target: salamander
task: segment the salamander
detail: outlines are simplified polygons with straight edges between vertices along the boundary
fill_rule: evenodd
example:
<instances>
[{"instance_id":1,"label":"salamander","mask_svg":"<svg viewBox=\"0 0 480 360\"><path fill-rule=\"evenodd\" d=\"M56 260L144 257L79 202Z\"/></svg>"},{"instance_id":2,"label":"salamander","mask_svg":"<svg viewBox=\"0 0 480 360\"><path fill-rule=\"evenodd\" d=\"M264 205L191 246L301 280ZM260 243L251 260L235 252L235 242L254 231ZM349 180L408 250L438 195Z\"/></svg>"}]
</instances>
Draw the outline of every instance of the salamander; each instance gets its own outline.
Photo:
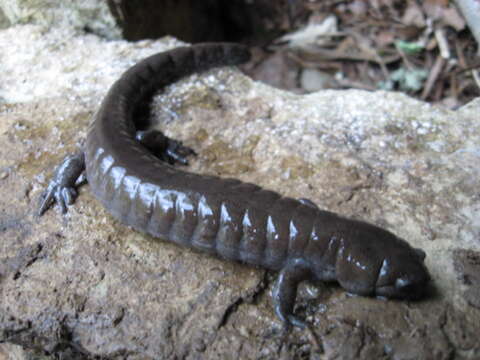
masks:
<instances>
[{"instance_id":1,"label":"salamander","mask_svg":"<svg viewBox=\"0 0 480 360\"><path fill-rule=\"evenodd\" d=\"M293 313L298 284L305 280L336 281L348 292L361 295L414 300L423 297L430 277L424 262L426 253L386 230L366 222L347 218L318 208L311 200L286 197L253 184L236 180L190 173L174 165L178 163L187 164L187 157L194 152L178 141L168 138L161 132L146 129L140 113L142 106L151 99L156 91L190 74L219 66L235 65L248 61L250 55L247 48L239 44L219 43L208 43L178 48L151 56L130 68L113 85L104 99L89 129L84 150L69 156L59 165L48 187L41 196L39 215L43 213L56 201L64 213L77 195L76 182L85 170L92 193L114 217L139 231L231 260L259 266L279 272L272 294L276 315L287 325L305 326L305 321Z\"/></svg>"}]
</instances>

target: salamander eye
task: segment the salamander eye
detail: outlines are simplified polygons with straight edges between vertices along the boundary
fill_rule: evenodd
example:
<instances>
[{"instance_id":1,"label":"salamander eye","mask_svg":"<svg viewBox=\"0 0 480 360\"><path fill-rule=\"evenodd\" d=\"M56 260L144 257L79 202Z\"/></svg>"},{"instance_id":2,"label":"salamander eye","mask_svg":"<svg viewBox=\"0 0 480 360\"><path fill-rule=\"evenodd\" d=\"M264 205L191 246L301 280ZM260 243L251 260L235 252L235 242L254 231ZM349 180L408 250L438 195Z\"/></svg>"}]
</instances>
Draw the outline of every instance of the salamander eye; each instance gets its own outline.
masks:
<instances>
[{"instance_id":1,"label":"salamander eye","mask_svg":"<svg viewBox=\"0 0 480 360\"><path fill-rule=\"evenodd\" d=\"M401 278L397 278L395 282L395 287L398 289L405 289L412 284L410 280Z\"/></svg>"}]
</instances>

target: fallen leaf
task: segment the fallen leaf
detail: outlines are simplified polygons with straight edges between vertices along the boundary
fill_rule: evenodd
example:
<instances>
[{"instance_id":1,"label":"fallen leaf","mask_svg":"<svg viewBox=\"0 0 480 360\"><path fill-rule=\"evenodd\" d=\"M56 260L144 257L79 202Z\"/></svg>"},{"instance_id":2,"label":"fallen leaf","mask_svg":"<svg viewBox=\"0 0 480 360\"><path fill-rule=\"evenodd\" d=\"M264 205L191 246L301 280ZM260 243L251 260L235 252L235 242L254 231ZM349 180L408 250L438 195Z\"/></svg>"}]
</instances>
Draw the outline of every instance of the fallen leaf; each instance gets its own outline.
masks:
<instances>
[{"instance_id":1,"label":"fallen leaf","mask_svg":"<svg viewBox=\"0 0 480 360\"><path fill-rule=\"evenodd\" d=\"M303 28L295 32L285 35L279 39L279 42L288 42L288 46L292 48L304 48L313 45L322 45L326 41L325 37L332 35L338 35L337 17L331 15L326 18L320 23L310 23Z\"/></svg>"},{"instance_id":2,"label":"fallen leaf","mask_svg":"<svg viewBox=\"0 0 480 360\"><path fill-rule=\"evenodd\" d=\"M409 2L408 6L406 9L402 18L402 23L406 25L410 25L422 28L426 26L425 18L422 10L420 6L413 2Z\"/></svg>"}]
</instances>

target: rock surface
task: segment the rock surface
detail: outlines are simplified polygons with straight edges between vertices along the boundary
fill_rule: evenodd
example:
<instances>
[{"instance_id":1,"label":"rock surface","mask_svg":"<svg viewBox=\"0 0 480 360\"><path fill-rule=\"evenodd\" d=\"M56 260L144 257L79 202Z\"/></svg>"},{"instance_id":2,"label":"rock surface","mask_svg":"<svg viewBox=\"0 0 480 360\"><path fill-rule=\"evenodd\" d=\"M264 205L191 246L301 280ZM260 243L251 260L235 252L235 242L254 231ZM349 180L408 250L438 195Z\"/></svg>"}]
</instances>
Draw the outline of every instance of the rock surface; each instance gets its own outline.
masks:
<instances>
[{"instance_id":1,"label":"rock surface","mask_svg":"<svg viewBox=\"0 0 480 360\"><path fill-rule=\"evenodd\" d=\"M57 163L84 139L89 121L112 82L128 67L147 55L179 45L175 40L131 42L101 40L94 36L79 36L59 31L43 33L41 27L27 25L0 31L0 46L16 56L1 56L0 113L0 238L2 246L0 266L0 340L75 360L96 356L107 359L228 358L271 359L479 359L480 306L478 302L480 257L479 126L480 98L455 112L436 108L398 93L353 91L325 91L304 96L291 94L254 82L233 68L224 68L193 76L169 87L155 99L154 115L168 135L182 140L200 154L190 165L191 170L249 181L294 197L307 197L326 209L379 224L425 250L435 289L426 300L411 303L350 296L336 285L306 284L300 288L296 311L313 323L313 333L296 329L283 338L280 323L273 313L270 294L274 274L240 264L230 263L145 236L113 220L93 197L86 185L80 189L80 197L65 216L51 210L39 219L35 214L38 197Z\"/></svg>"},{"instance_id":2,"label":"rock surface","mask_svg":"<svg viewBox=\"0 0 480 360\"><path fill-rule=\"evenodd\" d=\"M121 36L121 31L109 10L107 1L87 0L71 0L67 1L51 0L0 0L0 28L4 28L18 24L36 24L41 26L45 31L59 27L77 32L89 32L110 39L119 39Z\"/></svg>"}]
</instances>

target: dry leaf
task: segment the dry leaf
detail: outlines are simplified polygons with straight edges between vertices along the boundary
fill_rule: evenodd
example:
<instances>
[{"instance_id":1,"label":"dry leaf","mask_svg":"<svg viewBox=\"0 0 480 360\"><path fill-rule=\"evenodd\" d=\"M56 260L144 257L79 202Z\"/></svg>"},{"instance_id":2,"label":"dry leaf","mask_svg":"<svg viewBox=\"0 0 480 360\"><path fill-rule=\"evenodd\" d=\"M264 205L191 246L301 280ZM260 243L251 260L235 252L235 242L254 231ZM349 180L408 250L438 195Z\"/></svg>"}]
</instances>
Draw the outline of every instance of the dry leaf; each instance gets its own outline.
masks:
<instances>
[{"instance_id":1,"label":"dry leaf","mask_svg":"<svg viewBox=\"0 0 480 360\"><path fill-rule=\"evenodd\" d=\"M448 7L443 13L443 21L444 21L446 25L448 25L452 27L457 31L463 30L465 28L466 24L464 18L460 15L455 7Z\"/></svg>"},{"instance_id":2,"label":"dry leaf","mask_svg":"<svg viewBox=\"0 0 480 360\"><path fill-rule=\"evenodd\" d=\"M326 18L320 23L310 23L305 27L293 33L288 34L280 38L280 42L288 42L289 47L294 48L305 48L312 45L322 45L325 41L325 37L332 35L338 34L337 19L335 16L331 15Z\"/></svg>"},{"instance_id":3,"label":"dry leaf","mask_svg":"<svg viewBox=\"0 0 480 360\"><path fill-rule=\"evenodd\" d=\"M457 9L453 6L442 6L443 1L435 1L431 0L429 1L424 1L423 8L428 17L435 21L438 21L445 25L451 26L457 31L463 30L466 26L464 18L458 13Z\"/></svg>"},{"instance_id":4,"label":"dry leaf","mask_svg":"<svg viewBox=\"0 0 480 360\"><path fill-rule=\"evenodd\" d=\"M426 26L425 18L422 9L417 4L413 2L409 2L407 9L406 9L402 18L402 23L406 25L410 25L422 28Z\"/></svg>"}]
</instances>

